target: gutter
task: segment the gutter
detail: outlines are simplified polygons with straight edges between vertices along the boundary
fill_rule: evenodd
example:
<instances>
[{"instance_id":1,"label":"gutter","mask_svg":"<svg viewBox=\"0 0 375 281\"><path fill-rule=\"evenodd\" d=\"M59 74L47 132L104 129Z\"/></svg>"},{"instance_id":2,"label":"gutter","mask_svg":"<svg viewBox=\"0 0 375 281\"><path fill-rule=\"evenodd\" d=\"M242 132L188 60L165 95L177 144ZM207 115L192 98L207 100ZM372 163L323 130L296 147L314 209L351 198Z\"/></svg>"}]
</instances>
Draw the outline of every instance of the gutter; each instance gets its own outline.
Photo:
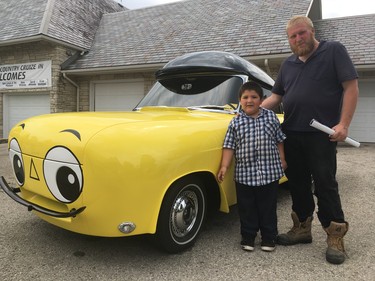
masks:
<instances>
[{"instance_id":1,"label":"gutter","mask_svg":"<svg viewBox=\"0 0 375 281\"><path fill-rule=\"evenodd\" d=\"M106 73L116 73L120 72L124 73L128 73L140 71L141 72L154 71L163 67L167 62L162 62L164 63L146 64L133 65L123 66L107 67L85 68L75 69L65 70L61 70L62 73L65 73L73 75L91 75L101 73L101 74Z\"/></svg>"},{"instance_id":2,"label":"gutter","mask_svg":"<svg viewBox=\"0 0 375 281\"><path fill-rule=\"evenodd\" d=\"M292 54L291 52L288 52L284 53L267 55L246 56L243 56L241 57L251 62L262 61L264 62L265 59L269 60L267 61L274 60L278 60L282 61L287 58Z\"/></svg>"},{"instance_id":3,"label":"gutter","mask_svg":"<svg viewBox=\"0 0 375 281\"><path fill-rule=\"evenodd\" d=\"M76 76L83 75L90 75L107 73L120 73L143 72L154 71L162 68L168 61L163 62L148 64L136 64L117 66L107 66L86 68L70 69L62 69L61 72L67 74ZM267 69L269 76L271 72L269 68L271 61L276 62L274 61L281 62L293 54L290 52L286 53L269 55L247 56L243 56L242 58L258 65L264 65ZM356 69L361 70L375 70L375 64L370 65L355 65ZM87 50L83 50L83 52L87 52Z\"/></svg>"},{"instance_id":4,"label":"gutter","mask_svg":"<svg viewBox=\"0 0 375 281\"><path fill-rule=\"evenodd\" d=\"M107 67L84 68L76 69L62 69L61 72L66 73L72 75L87 75L101 73L115 73L120 72L125 73L129 73L137 71L141 72L150 71L154 71L160 69L165 66L168 61L156 63L148 64L135 64L123 66ZM291 53L284 54L271 55L255 56L247 56L241 57L253 63L262 63L266 58L269 62L272 58L272 60L279 60L281 61L286 58L289 57Z\"/></svg>"},{"instance_id":5,"label":"gutter","mask_svg":"<svg viewBox=\"0 0 375 281\"><path fill-rule=\"evenodd\" d=\"M65 79L69 82L74 86L76 87L76 100L77 98L76 102L77 104L76 108L76 111L79 112L79 104L80 94L80 90L79 85L69 78L66 74L67 73L62 73L64 78Z\"/></svg>"},{"instance_id":6,"label":"gutter","mask_svg":"<svg viewBox=\"0 0 375 281\"><path fill-rule=\"evenodd\" d=\"M18 38L16 39L7 40L2 42L0 42L0 46L5 46L21 44L31 43L35 42L44 41L44 40L50 42L67 47L68 48L81 51L87 50L83 48L76 45L65 42L46 35L34 35L34 36Z\"/></svg>"},{"instance_id":7,"label":"gutter","mask_svg":"<svg viewBox=\"0 0 375 281\"><path fill-rule=\"evenodd\" d=\"M366 70L371 71L375 70L375 64L368 64L364 65L355 65L355 68L358 70Z\"/></svg>"}]
</instances>

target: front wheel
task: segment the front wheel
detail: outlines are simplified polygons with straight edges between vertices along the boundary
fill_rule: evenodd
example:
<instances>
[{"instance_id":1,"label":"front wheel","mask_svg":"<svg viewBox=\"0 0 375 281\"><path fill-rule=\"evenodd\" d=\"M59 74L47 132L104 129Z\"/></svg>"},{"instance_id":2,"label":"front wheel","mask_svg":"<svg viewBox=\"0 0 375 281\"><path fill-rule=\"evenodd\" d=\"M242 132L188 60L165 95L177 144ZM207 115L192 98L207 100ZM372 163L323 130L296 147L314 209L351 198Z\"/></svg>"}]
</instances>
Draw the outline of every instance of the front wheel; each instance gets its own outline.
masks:
<instances>
[{"instance_id":1,"label":"front wheel","mask_svg":"<svg viewBox=\"0 0 375 281\"><path fill-rule=\"evenodd\" d=\"M159 216L156 236L159 244L164 250L170 253L177 253L193 245L200 231L206 215L206 195L204 185L195 177L186 177L174 183L167 192L163 201Z\"/></svg>"}]
</instances>

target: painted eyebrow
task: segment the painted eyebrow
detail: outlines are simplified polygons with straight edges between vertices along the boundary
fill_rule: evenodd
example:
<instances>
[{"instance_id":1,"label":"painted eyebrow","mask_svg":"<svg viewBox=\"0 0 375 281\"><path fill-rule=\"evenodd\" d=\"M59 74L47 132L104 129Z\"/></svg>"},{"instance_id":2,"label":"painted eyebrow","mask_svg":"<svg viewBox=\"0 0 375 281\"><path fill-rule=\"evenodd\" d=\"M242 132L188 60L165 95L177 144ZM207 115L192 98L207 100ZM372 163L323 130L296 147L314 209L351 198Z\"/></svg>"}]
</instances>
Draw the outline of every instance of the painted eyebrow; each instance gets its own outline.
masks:
<instances>
[{"instance_id":1,"label":"painted eyebrow","mask_svg":"<svg viewBox=\"0 0 375 281\"><path fill-rule=\"evenodd\" d=\"M72 129L66 129L61 131L60 132L60 133L65 132L71 133L75 136L81 141L81 137L80 133L76 130Z\"/></svg>"}]
</instances>

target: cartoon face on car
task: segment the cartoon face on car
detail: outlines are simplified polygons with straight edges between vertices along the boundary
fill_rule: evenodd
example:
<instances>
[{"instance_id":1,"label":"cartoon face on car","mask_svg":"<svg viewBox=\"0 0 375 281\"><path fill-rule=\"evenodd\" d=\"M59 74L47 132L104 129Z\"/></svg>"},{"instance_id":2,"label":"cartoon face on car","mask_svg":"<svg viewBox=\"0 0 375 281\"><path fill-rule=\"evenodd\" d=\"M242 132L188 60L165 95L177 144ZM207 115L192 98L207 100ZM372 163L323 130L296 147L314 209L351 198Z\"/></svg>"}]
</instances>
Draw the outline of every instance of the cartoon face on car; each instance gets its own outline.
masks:
<instances>
[{"instance_id":1,"label":"cartoon face on car","mask_svg":"<svg viewBox=\"0 0 375 281\"><path fill-rule=\"evenodd\" d=\"M212 209L228 212L230 206L236 203L235 187L232 176L227 176L222 183L217 183L216 176L221 157L222 144L228 124L238 111L238 94L240 86L248 80L257 81L268 93L274 81L256 66L233 54L224 52L199 52L185 55L174 59L157 72L155 85L132 112L88 112L52 114L33 117L17 124L11 131L9 137L9 155L18 187L10 187L3 177L0 181L0 186L10 197L46 221L67 230L90 235L112 237L146 234L154 234L160 246L168 252L175 253L193 245L205 221L207 212Z\"/></svg>"},{"instance_id":2,"label":"cartoon face on car","mask_svg":"<svg viewBox=\"0 0 375 281\"><path fill-rule=\"evenodd\" d=\"M81 193L83 185L82 171L79 162L71 152L66 147L54 147L46 154L43 165L43 174L45 178L45 182L52 195L60 202L67 203L71 203L77 200Z\"/></svg>"}]
</instances>

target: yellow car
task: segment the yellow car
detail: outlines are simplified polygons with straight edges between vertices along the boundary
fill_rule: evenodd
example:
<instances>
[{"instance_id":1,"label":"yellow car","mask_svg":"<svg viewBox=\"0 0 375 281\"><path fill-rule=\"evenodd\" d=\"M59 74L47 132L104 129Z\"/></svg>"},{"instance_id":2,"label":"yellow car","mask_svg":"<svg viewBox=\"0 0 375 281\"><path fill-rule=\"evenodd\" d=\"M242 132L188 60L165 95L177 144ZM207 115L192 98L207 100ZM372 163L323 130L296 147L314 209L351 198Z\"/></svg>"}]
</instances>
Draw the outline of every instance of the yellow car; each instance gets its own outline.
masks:
<instances>
[{"instance_id":1,"label":"yellow car","mask_svg":"<svg viewBox=\"0 0 375 281\"><path fill-rule=\"evenodd\" d=\"M219 185L215 177L220 163L223 140L229 123L238 111L238 94L240 86L248 80L259 82L268 94L274 81L256 66L231 53L210 51L187 54L171 61L156 73L156 84L134 110L129 112L88 112L51 114L34 117L21 122L12 129L9 136L9 155L18 187L10 187L2 176L0 182L1 188L11 197L44 220L61 228L88 235L112 237L146 234L155 234L159 245L168 252L175 253L193 245L209 211L214 210L228 212L230 206L236 203L235 188L232 175Z\"/></svg>"}]
</instances>

